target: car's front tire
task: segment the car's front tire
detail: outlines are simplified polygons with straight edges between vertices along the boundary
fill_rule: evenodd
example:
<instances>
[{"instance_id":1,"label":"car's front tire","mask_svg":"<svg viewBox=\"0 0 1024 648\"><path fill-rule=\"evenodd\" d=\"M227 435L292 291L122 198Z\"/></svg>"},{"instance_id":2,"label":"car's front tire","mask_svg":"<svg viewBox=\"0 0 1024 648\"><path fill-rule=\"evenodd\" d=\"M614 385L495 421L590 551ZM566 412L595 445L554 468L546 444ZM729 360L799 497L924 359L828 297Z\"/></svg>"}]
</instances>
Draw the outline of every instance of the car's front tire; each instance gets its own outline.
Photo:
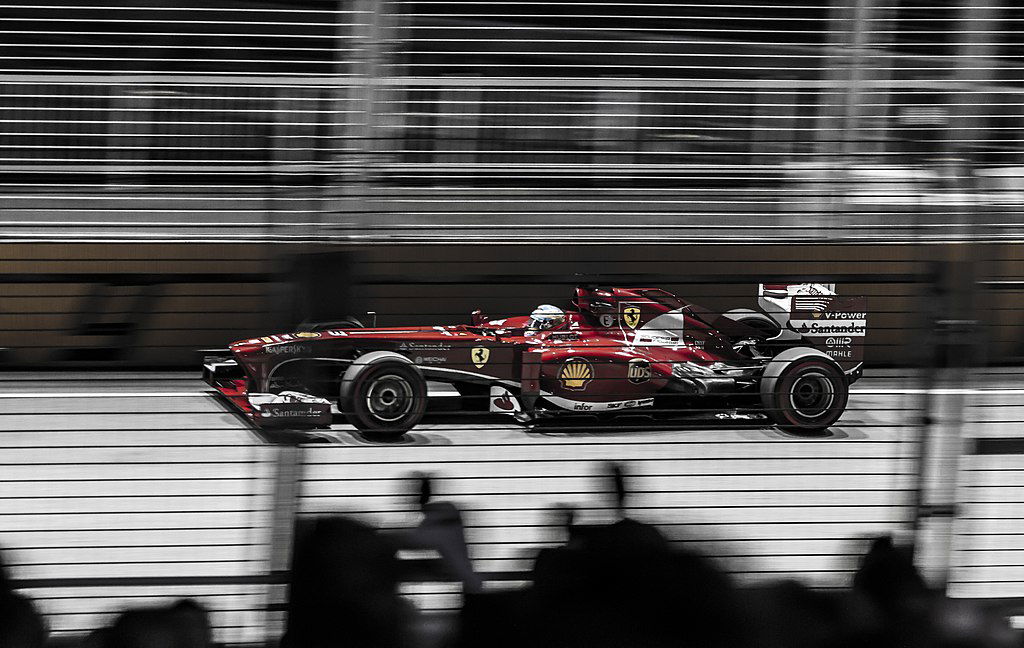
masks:
<instances>
[{"instance_id":1,"label":"car's front tire","mask_svg":"<svg viewBox=\"0 0 1024 648\"><path fill-rule=\"evenodd\" d=\"M848 399L848 385L844 374L831 358L820 352L797 354L788 354L794 357L783 357L788 352L784 352L768 365L761 383L761 399L767 413L780 429L793 433L810 434L821 433L835 423L844 413Z\"/></svg>"},{"instance_id":2,"label":"car's front tire","mask_svg":"<svg viewBox=\"0 0 1024 648\"><path fill-rule=\"evenodd\" d=\"M339 406L349 422L361 431L380 436L397 437L409 431L423 418L427 403L427 392L426 381L415 366L405 361L383 357L365 364L354 367L343 377L339 398Z\"/></svg>"}]
</instances>

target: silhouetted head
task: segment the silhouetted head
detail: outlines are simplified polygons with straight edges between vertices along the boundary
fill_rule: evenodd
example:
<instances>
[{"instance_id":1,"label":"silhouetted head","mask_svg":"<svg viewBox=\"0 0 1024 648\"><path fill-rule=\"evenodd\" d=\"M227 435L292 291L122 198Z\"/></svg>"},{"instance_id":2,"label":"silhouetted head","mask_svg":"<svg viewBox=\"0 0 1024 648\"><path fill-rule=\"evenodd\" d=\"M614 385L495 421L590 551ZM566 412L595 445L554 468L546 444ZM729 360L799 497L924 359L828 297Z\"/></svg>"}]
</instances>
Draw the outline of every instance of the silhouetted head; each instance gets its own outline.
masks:
<instances>
[{"instance_id":1,"label":"silhouetted head","mask_svg":"<svg viewBox=\"0 0 1024 648\"><path fill-rule=\"evenodd\" d=\"M911 548L894 546L891 536L882 536L875 539L862 561L853 581L854 590L860 592L887 614L896 613L916 599L928 594L928 590L914 563Z\"/></svg>"},{"instance_id":2,"label":"silhouetted head","mask_svg":"<svg viewBox=\"0 0 1024 648\"><path fill-rule=\"evenodd\" d=\"M429 503L432 497L432 476L426 473L416 472L412 476L416 481L418 490L417 492L418 504L421 509Z\"/></svg>"},{"instance_id":3,"label":"silhouetted head","mask_svg":"<svg viewBox=\"0 0 1024 648\"><path fill-rule=\"evenodd\" d=\"M609 474L614 495L616 508L621 516L624 514L627 493L623 468L618 463L609 463Z\"/></svg>"}]
</instances>

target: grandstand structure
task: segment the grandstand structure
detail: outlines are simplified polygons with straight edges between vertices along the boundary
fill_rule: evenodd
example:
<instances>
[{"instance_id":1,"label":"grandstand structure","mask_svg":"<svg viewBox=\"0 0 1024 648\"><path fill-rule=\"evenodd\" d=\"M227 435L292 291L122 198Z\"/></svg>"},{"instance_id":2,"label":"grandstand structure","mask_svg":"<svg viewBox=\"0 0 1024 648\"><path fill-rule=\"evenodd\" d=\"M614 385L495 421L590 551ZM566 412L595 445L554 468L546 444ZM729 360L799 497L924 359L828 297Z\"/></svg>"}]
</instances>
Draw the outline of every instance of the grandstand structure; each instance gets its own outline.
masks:
<instances>
[{"instance_id":1,"label":"grandstand structure","mask_svg":"<svg viewBox=\"0 0 1024 648\"><path fill-rule=\"evenodd\" d=\"M743 225L758 222L763 236L821 239L861 235L884 223L941 225L980 202L988 212L984 221L1015 232L1009 210L1021 203L1021 158L1020 9L1000 0L803 0L774 5L731 0L713 3L589 2L403 2L383 0L269 2L231 0L193 8L169 2L6 8L11 46L1 65L4 117L0 174L9 197L2 218L11 231L27 236L133 237L145 232L173 237L353 236L373 240L439 240L456 232L482 241L502 231L542 239L691 238L718 224L717 237L744 238Z\"/></svg>"}]
</instances>

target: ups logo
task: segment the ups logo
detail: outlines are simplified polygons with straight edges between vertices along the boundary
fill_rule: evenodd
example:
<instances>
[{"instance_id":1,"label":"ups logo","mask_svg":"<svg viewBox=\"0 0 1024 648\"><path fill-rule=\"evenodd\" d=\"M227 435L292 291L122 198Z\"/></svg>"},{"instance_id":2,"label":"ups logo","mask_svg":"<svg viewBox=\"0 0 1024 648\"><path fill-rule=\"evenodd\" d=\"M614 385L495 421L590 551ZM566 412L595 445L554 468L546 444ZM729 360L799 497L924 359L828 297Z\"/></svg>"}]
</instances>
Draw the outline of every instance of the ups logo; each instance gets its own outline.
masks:
<instances>
[{"instance_id":1,"label":"ups logo","mask_svg":"<svg viewBox=\"0 0 1024 648\"><path fill-rule=\"evenodd\" d=\"M650 380L651 376L651 369L650 364L647 360L640 358L633 358L628 362L627 375L628 381L633 384L641 384Z\"/></svg>"}]
</instances>

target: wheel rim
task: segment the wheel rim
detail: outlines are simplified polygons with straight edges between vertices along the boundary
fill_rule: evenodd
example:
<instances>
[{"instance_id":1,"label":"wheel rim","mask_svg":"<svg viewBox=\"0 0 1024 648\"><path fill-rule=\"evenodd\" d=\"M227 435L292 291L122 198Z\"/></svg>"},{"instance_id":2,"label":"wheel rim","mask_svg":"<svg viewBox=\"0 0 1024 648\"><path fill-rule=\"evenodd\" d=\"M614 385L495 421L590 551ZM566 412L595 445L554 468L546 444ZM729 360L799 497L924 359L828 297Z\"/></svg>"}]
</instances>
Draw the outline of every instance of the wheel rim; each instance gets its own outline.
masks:
<instances>
[{"instance_id":1,"label":"wheel rim","mask_svg":"<svg viewBox=\"0 0 1024 648\"><path fill-rule=\"evenodd\" d=\"M790 389L790 403L794 411L804 418L816 418L829 411L835 399L835 392L831 381L826 374L818 372L809 372L798 377Z\"/></svg>"},{"instance_id":2,"label":"wheel rim","mask_svg":"<svg viewBox=\"0 0 1024 648\"><path fill-rule=\"evenodd\" d=\"M405 377L389 373L374 380L367 391L366 400L367 408L371 415L381 421L392 422L399 420L412 410L414 398L414 392L411 384Z\"/></svg>"}]
</instances>

